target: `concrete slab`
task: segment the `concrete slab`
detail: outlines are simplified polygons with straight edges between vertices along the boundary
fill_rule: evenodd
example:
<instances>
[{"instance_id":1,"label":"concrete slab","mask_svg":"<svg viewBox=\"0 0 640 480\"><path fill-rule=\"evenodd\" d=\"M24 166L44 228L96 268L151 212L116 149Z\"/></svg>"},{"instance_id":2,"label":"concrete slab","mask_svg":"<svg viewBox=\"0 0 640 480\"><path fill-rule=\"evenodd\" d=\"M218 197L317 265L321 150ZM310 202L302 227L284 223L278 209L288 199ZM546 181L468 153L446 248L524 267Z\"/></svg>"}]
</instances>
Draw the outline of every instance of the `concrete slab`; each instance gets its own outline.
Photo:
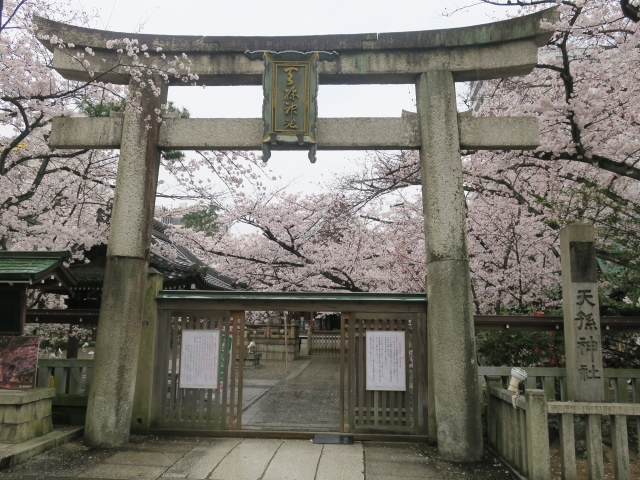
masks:
<instances>
[{"instance_id":1,"label":"concrete slab","mask_svg":"<svg viewBox=\"0 0 640 480\"><path fill-rule=\"evenodd\" d=\"M316 476L316 480L364 480L364 460L362 443L355 443L352 445L324 445Z\"/></svg>"},{"instance_id":2,"label":"concrete slab","mask_svg":"<svg viewBox=\"0 0 640 480\"><path fill-rule=\"evenodd\" d=\"M513 480L514 476L492 455L486 453L478 463L457 463L444 461L439 458L435 447L416 444L357 442L353 445L320 445L304 440L245 439L203 437L133 437L131 443L118 450L90 448L78 440L59 447L31 459L26 463L0 472L0 479L25 480L52 478L58 480L100 478L186 478L224 480L288 480L352 480L429 479Z\"/></svg>"},{"instance_id":3,"label":"concrete slab","mask_svg":"<svg viewBox=\"0 0 640 480\"><path fill-rule=\"evenodd\" d=\"M249 379L244 381L244 390L248 387L257 387L266 388L274 386L279 382L279 380L269 379Z\"/></svg>"},{"instance_id":4,"label":"concrete slab","mask_svg":"<svg viewBox=\"0 0 640 480\"><path fill-rule=\"evenodd\" d=\"M124 479L155 479L161 475L166 469L166 467L137 465L119 465L101 463L84 472L79 476L83 478Z\"/></svg>"},{"instance_id":5,"label":"concrete slab","mask_svg":"<svg viewBox=\"0 0 640 480\"><path fill-rule=\"evenodd\" d=\"M275 455L268 467L263 477L263 480L314 480L322 450L322 445L317 445L305 440L284 441L284 442Z\"/></svg>"},{"instance_id":6,"label":"concrete slab","mask_svg":"<svg viewBox=\"0 0 640 480\"><path fill-rule=\"evenodd\" d=\"M262 387L247 387L246 384L243 388L243 412L246 410L265 394L266 394L272 386Z\"/></svg>"},{"instance_id":7,"label":"concrete slab","mask_svg":"<svg viewBox=\"0 0 640 480\"><path fill-rule=\"evenodd\" d=\"M205 479L218 465L227 454L241 442L241 439L225 438L219 438L207 444L209 445L199 445L186 454L168 470L163 474L163 478L178 478Z\"/></svg>"},{"instance_id":8,"label":"concrete slab","mask_svg":"<svg viewBox=\"0 0 640 480\"><path fill-rule=\"evenodd\" d=\"M493 480L514 479L516 478L500 461L490 454L485 453L480 462L468 463L464 463L448 462L435 455L435 447L430 447L434 449L433 462L440 476L438 478L445 480L457 480L463 478L469 480Z\"/></svg>"},{"instance_id":9,"label":"concrete slab","mask_svg":"<svg viewBox=\"0 0 640 480\"><path fill-rule=\"evenodd\" d=\"M10 470L13 475L25 475L41 476L44 472L48 476L76 476L103 460L114 454L113 450L98 450L89 448L78 442L71 442L49 451L38 455L29 461L20 465L15 466Z\"/></svg>"},{"instance_id":10,"label":"concrete slab","mask_svg":"<svg viewBox=\"0 0 640 480\"><path fill-rule=\"evenodd\" d=\"M21 405L26 404L40 400L50 398L55 396L55 389L51 388L34 388L36 389L24 390L6 390L4 389L0 390L0 405Z\"/></svg>"},{"instance_id":11,"label":"concrete slab","mask_svg":"<svg viewBox=\"0 0 640 480\"><path fill-rule=\"evenodd\" d=\"M167 452L179 454L184 454L190 451L195 447L208 443L209 442L203 442L196 438L182 439L177 440L169 438L165 438L161 439L154 439L154 440L133 445L130 444L126 447L127 451L148 452Z\"/></svg>"},{"instance_id":12,"label":"concrete slab","mask_svg":"<svg viewBox=\"0 0 640 480\"><path fill-rule=\"evenodd\" d=\"M256 480L261 478L276 452L282 444L283 440L277 440L245 439L232 450L229 453L218 465L212 473L209 478L219 480Z\"/></svg>"},{"instance_id":13,"label":"concrete slab","mask_svg":"<svg viewBox=\"0 0 640 480\"><path fill-rule=\"evenodd\" d=\"M82 427L72 427L66 427L58 428L53 431L39 437L33 438L25 442L14 444L0 450L0 469L15 466L22 463L35 456L59 446L63 445L77 438L83 431Z\"/></svg>"},{"instance_id":14,"label":"concrete slab","mask_svg":"<svg viewBox=\"0 0 640 480\"><path fill-rule=\"evenodd\" d=\"M375 444L364 444L364 448L366 463L366 473L368 480L372 475L383 477L406 477L439 478L439 474L431 457L435 452L431 451L429 446L421 444L391 443L377 443Z\"/></svg>"},{"instance_id":15,"label":"concrete slab","mask_svg":"<svg viewBox=\"0 0 640 480\"><path fill-rule=\"evenodd\" d=\"M418 480L436 478L441 478L439 477L418 477L410 476L412 477L401 476L375 475L371 475L367 474L366 477L367 480L393 480L397 479L408 480Z\"/></svg>"},{"instance_id":16,"label":"concrete slab","mask_svg":"<svg viewBox=\"0 0 640 480\"><path fill-rule=\"evenodd\" d=\"M149 466L160 467L170 467L181 458L183 457L184 453L179 453L164 451L166 452L123 451L115 454L103 461L104 464L129 465Z\"/></svg>"}]
</instances>

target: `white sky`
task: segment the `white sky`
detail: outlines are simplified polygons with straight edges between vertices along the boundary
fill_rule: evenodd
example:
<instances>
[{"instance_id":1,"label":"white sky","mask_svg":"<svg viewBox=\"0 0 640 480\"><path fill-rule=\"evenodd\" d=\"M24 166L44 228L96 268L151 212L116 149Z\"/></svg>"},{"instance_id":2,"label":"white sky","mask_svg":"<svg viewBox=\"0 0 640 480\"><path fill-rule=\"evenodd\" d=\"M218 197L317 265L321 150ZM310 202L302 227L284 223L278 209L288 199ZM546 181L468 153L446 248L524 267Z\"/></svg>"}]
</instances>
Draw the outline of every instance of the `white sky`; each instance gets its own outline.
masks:
<instances>
[{"instance_id":1,"label":"white sky","mask_svg":"<svg viewBox=\"0 0 640 480\"><path fill-rule=\"evenodd\" d=\"M98 14L93 27L122 32L135 32L164 34L234 36L372 33L450 28L490 22L504 17L506 10L497 7L481 6L459 12L450 17L444 16L445 9L451 10L468 2L464 0L405 0L401 2L386 0L318 0L314 1L252 0L228 0L224 1L202 0L71 0L75 8ZM348 117L371 116L399 117L402 109L415 111L414 86L403 85L329 86L320 85L318 103L320 117ZM257 87L171 87L168 96L176 105L188 108L192 117L244 118L261 117L262 89ZM305 152L274 152L268 166L287 183L294 182L289 191L307 191L321 188L318 183L344 168L350 168L349 159L362 156L365 152L317 152L317 164L310 164ZM158 200L159 205L169 205L173 202Z\"/></svg>"}]
</instances>

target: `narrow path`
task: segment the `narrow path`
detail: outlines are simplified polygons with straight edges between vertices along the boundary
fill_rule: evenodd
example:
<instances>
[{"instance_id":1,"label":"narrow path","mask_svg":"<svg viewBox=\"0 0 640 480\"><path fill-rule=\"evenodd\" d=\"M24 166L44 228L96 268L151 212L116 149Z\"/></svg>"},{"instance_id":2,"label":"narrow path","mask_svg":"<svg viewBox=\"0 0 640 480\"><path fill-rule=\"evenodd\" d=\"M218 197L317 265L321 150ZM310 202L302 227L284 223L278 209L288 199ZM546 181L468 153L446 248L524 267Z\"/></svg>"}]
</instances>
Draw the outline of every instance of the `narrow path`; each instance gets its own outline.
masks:
<instances>
[{"instance_id":1,"label":"narrow path","mask_svg":"<svg viewBox=\"0 0 640 480\"><path fill-rule=\"evenodd\" d=\"M340 358L336 355L309 355L310 364L297 374L293 374L278 383L262 395L243 412L243 429L318 431L339 431Z\"/></svg>"}]
</instances>

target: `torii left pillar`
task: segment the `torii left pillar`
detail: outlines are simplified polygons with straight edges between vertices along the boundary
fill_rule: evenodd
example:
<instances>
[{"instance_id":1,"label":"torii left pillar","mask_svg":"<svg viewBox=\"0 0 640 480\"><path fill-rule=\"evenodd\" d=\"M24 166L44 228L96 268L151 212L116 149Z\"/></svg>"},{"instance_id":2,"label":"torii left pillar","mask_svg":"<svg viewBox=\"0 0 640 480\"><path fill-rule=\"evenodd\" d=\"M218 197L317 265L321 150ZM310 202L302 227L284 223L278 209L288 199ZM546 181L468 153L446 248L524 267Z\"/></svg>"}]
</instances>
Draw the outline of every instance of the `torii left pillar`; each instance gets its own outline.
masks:
<instances>
[{"instance_id":1,"label":"torii left pillar","mask_svg":"<svg viewBox=\"0 0 640 480\"><path fill-rule=\"evenodd\" d=\"M455 86L452 72L445 70L433 70L422 74L417 78L416 93L422 143L420 154L426 241L427 275L425 285L428 302L428 320L430 359L433 363L433 374L430 379L434 393L438 451L439 455L446 460L471 462L480 460L483 452L481 418L478 401L478 388L473 310L466 226L466 206L464 192Z\"/></svg>"},{"instance_id":2,"label":"torii left pillar","mask_svg":"<svg viewBox=\"0 0 640 480\"><path fill-rule=\"evenodd\" d=\"M118 447L128 442L135 386L142 322L142 313L148 266L149 251L160 157L158 147L159 125L156 110L166 103L167 87L161 79L155 79L155 84L161 87L161 94L155 97L149 88L141 88L134 79L129 83L129 95L141 108L128 107L124 116L114 202L109 234L106 265L95 355L94 375L89 394L84 439L88 445L98 447Z\"/></svg>"}]
</instances>

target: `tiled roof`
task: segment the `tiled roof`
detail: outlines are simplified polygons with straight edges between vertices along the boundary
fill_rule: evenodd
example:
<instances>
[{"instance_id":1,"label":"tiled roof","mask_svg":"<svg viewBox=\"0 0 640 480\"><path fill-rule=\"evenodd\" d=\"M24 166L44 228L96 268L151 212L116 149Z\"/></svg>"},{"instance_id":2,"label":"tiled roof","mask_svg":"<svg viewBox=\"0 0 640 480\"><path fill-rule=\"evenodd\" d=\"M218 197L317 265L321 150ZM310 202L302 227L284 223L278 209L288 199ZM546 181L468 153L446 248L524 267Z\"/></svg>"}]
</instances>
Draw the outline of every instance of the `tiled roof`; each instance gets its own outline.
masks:
<instances>
[{"instance_id":1,"label":"tiled roof","mask_svg":"<svg viewBox=\"0 0 640 480\"><path fill-rule=\"evenodd\" d=\"M175 244L164 233L165 226L155 220L152 235L152 242L161 248L154 252L150 252L149 265L163 275L165 284L174 284L184 281L185 288L189 289L193 283L197 284L197 288L228 291L239 290L245 290L235 284L235 280L230 277L221 274L206 264L186 248ZM104 276L104 266L93 263L72 265L69 270L81 286L91 286L99 288L102 284ZM156 251L171 252L166 256Z\"/></svg>"},{"instance_id":2,"label":"tiled roof","mask_svg":"<svg viewBox=\"0 0 640 480\"><path fill-rule=\"evenodd\" d=\"M157 222L155 222L151 241L157 244L162 244L162 251L171 250L175 256L174 258L169 258L158 253L151 252L150 257L150 266L157 269L164 275L166 280L178 280L196 276L210 288L216 290L239 290L232 278L222 275L214 269L207 265L186 248L182 246L174 244L164 233L164 226Z\"/></svg>"}]
</instances>

